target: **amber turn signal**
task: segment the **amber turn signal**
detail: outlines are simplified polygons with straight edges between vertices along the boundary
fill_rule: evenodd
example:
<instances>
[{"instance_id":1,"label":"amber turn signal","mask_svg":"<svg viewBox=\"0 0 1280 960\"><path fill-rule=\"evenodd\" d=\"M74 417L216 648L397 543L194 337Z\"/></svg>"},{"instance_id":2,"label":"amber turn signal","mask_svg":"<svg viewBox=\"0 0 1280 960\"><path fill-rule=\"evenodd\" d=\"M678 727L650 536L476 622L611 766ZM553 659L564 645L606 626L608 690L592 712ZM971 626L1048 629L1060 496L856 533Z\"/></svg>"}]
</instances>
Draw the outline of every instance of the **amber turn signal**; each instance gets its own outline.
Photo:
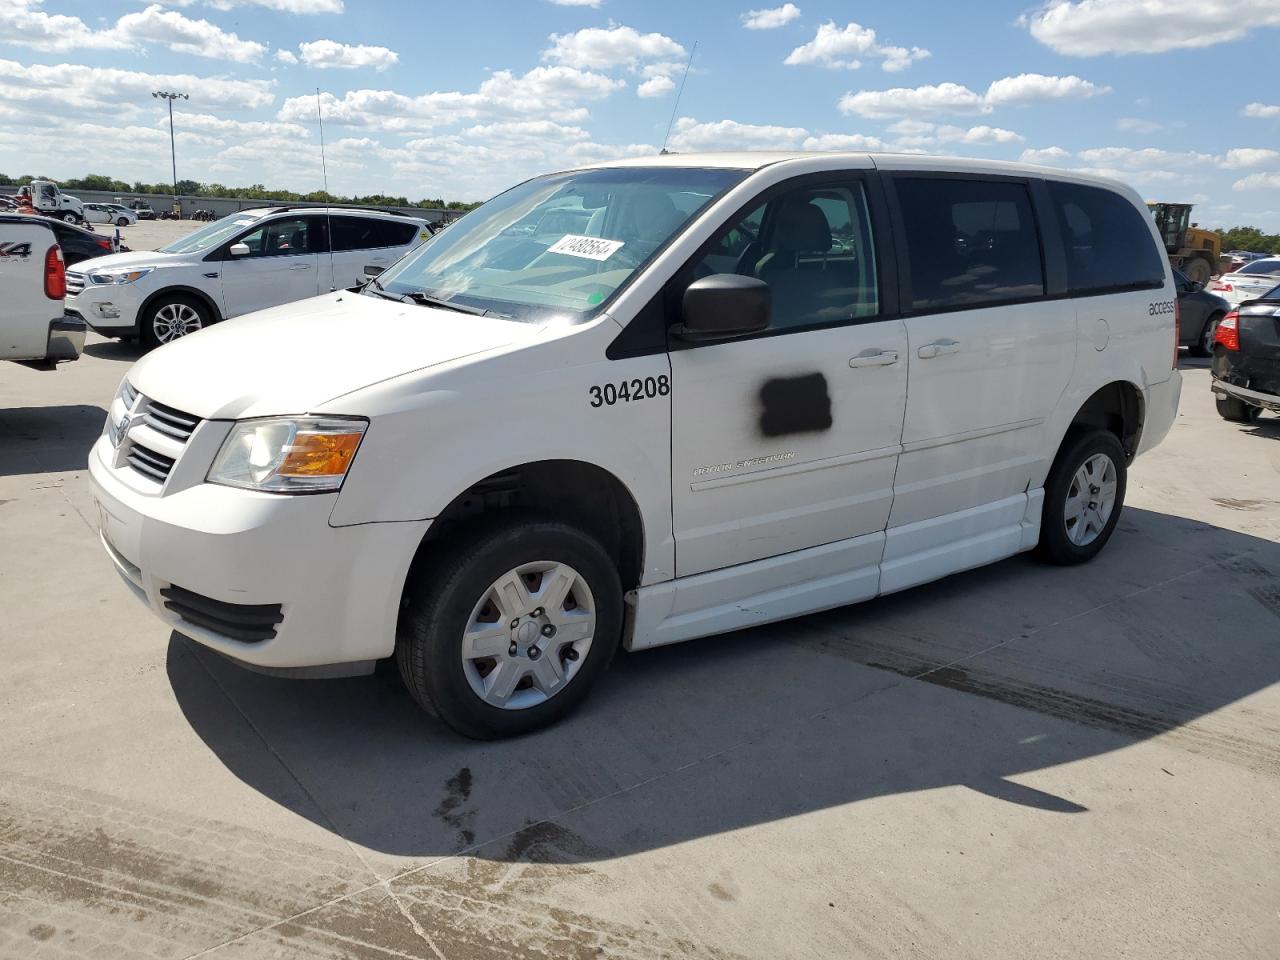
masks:
<instances>
[{"instance_id":1,"label":"amber turn signal","mask_svg":"<svg viewBox=\"0 0 1280 960\"><path fill-rule=\"evenodd\" d=\"M277 471L278 475L303 477L344 476L359 445L362 434L358 432L347 433L300 433L296 435Z\"/></svg>"}]
</instances>

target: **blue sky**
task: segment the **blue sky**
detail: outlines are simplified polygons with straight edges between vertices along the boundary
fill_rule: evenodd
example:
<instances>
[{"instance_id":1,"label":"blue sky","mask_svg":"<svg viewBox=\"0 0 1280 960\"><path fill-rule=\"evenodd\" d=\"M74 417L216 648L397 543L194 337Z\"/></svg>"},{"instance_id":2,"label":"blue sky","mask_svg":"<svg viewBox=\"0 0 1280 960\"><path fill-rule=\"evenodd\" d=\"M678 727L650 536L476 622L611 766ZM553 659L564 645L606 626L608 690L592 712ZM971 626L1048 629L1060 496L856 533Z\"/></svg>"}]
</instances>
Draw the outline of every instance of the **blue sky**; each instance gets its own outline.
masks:
<instances>
[{"instance_id":1,"label":"blue sky","mask_svg":"<svg viewBox=\"0 0 1280 960\"><path fill-rule=\"evenodd\" d=\"M179 177L313 190L321 185L314 90L323 90L331 190L480 200L529 175L603 158L654 152L662 145L685 61L697 40L696 55L669 143L676 150L739 148L902 150L1039 162L1104 172L1131 182L1146 196L1197 202L1197 219L1212 226L1245 223L1280 232L1280 92L1273 66L1280 25L1280 0L1065 0L969 3L727 2L723 0L202 0L5 0L0 9L0 170L67 177L96 172L152 181L168 179L166 116L150 90L175 87L192 95L177 108Z\"/></svg>"}]
</instances>

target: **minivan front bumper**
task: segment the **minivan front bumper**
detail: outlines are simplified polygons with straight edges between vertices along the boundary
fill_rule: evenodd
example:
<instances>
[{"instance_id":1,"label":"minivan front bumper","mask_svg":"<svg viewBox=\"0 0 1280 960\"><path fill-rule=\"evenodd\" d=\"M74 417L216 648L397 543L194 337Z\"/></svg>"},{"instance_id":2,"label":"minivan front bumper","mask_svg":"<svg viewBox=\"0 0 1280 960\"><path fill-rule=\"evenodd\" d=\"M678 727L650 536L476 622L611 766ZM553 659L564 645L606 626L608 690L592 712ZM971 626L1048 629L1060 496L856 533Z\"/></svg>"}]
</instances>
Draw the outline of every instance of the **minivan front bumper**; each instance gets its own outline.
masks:
<instances>
[{"instance_id":1,"label":"minivan front bumper","mask_svg":"<svg viewBox=\"0 0 1280 960\"><path fill-rule=\"evenodd\" d=\"M392 655L405 575L430 521L375 523L344 527L328 525L336 494L297 496L257 493L204 482L173 493L146 493L127 482L114 462L112 441L104 434L89 453L89 469L102 543L117 571L133 594L176 632L251 667L328 676L365 672L369 662Z\"/></svg>"}]
</instances>

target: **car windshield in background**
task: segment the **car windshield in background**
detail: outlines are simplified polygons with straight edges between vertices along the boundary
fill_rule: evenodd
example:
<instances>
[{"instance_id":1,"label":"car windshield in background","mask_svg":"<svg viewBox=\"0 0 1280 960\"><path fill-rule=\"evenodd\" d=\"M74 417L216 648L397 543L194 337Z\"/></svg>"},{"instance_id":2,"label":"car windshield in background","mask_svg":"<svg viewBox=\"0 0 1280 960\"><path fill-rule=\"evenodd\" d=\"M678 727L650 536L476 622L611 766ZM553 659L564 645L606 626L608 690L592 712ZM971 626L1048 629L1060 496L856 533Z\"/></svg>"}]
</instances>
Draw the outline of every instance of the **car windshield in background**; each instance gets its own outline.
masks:
<instances>
[{"instance_id":1,"label":"car windshield in background","mask_svg":"<svg viewBox=\"0 0 1280 960\"><path fill-rule=\"evenodd\" d=\"M1274 274L1280 274L1280 258L1263 259L1255 260L1240 267L1236 272L1240 274L1259 274L1263 275Z\"/></svg>"},{"instance_id":2,"label":"car windshield in background","mask_svg":"<svg viewBox=\"0 0 1280 960\"><path fill-rule=\"evenodd\" d=\"M177 254L193 253L216 246L232 237L245 228L257 222L259 215L241 214L233 214L206 226L159 249L159 252Z\"/></svg>"},{"instance_id":3,"label":"car windshield in background","mask_svg":"<svg viewBox=\"0 0 1280 960\"><path fill-rule=\"evenodd\" d=\"M379 278L375 293L445 302L464 311L538 322L558 316L577 322L598 311L625 282L702 209L745 176L744 170L726 169L633 167L581 171L539 178L517 186L471 212Z\"/></svg>"}]
</instances>

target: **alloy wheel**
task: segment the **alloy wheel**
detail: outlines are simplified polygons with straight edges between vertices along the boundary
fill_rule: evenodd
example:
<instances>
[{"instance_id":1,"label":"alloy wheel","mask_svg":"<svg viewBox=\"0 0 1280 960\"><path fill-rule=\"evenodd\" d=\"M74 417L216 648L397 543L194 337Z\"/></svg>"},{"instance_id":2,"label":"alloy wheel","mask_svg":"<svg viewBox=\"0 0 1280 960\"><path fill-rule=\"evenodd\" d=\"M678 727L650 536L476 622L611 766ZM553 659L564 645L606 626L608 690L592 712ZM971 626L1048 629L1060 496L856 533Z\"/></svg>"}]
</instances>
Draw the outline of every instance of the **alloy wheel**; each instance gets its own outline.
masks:
<instances>
[{"instance_id":1,"label":"alloy wheel","mask_svg":"<svg viewBox=\"0 0 1280 960\"><path fill-rule=\"evenodd\" d=\"M198 312L190 304L180 303L169 303L158 309L153 317L152 324L156 339L161 345L201 329L202 321Z\"/></svg>"}]
</instances>

